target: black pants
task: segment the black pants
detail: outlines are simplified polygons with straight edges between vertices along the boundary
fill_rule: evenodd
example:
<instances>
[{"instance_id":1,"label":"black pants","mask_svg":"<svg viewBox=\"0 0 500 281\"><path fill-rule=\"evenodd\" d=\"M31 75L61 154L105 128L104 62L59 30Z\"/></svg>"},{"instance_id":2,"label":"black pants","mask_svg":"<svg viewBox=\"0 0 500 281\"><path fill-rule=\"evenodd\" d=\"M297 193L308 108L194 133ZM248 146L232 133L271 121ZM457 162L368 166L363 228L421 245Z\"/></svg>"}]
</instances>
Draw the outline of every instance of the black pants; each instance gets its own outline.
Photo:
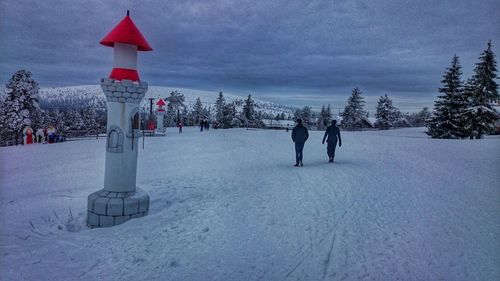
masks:
<instances>
[{"instance_id":1,"label":"black pants","mask_svg":"<svg viewBox=\"0 0 500 281\"><path fill-rule=\"evenodd\" d=\"M296 160L296 163L302 162L303 154L304 143L295 143Z\"/></svg>"},{"instance_id":2,"label":"black pants","mask_svg":"<svg viewBox=\"0 0 500 281\"><path fill-rule=\"evenodd\" d=\"M327 147L327 151L329 158L333 159L335 156L335 151L337 144L337 140L333 141L326 143L328 144Z\"/></svg>"}]
</instances>

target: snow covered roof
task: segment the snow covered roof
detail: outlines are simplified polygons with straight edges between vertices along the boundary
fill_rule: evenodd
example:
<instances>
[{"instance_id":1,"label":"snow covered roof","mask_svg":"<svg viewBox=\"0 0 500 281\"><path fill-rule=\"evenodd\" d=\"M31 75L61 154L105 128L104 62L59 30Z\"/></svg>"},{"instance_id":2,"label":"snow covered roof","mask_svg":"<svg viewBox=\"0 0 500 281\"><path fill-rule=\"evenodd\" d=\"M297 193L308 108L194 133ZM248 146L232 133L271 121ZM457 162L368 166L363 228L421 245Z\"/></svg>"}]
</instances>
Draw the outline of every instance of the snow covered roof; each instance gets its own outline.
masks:
<instances>
[{"instance_id":1,"label":"snow covered roof","mask_svg":"<svg viewBox=\"0 0 500 281\"><path fill-rule=\"evenodd\" d=\"M369 117L365 119L367 120L366 121L372 126L377 122L377 118L375 117Z\"/></svg>"},{"instance_id":2,"label":"snow covered roof","mask_svg":"<svg viewBox=\"0 0 500 281\"><path fill-rule=\"evenodd\" d=\"M137 45L139 51L151 51L153 50L142 34L134 23L131 19L127 10L127 16L120 21L100 42L100 44L111 47L114 47L114 43L123 43Z\"/></svg>"}]
</instances>

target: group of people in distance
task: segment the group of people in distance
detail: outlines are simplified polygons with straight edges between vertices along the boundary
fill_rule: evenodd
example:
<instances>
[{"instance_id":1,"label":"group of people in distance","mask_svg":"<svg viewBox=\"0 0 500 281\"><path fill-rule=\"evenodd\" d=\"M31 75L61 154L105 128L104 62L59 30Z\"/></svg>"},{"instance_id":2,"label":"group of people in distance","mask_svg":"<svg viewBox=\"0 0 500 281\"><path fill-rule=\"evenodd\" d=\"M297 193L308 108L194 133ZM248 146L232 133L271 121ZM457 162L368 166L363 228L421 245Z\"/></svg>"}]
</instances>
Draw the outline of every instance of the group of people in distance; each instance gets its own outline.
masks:
<instances>
[{"instance_id":1,"label":"group of people in distance","mask_svg":"<svg viewBox=\"0 0 500 281\"><path fill-rule=\"evenodd\" d=\"M200 130L202 133L205 128L208 131L210 127L210 123L209 123L208 119L204 119L206 120L201 120L199 124L200 128ZM182 133L183 126L184 126L183 122L179 122L177 126L178 126L179 130L179 133ZM215 123L213 124L214 128L216 128L218 127L215 127Z\"/></svg>"},{"instance_id":2,"label":"group of people in distance","mask_svg":"<svg viewBox=\"0 0 500 281\"><path fill-rule=\"evenodd\" d=\"M200 122L200 130L202 133L204 129L209 130L209 126L210 127L208 119L206 119L201 121Z\"/></svg>"},{"instance_id":3,"label":"group of people in distance","mask_svg":"<svg viewBox=\"0 0 500 281\"><path fill-rule=\"evenodd\" d=\"M308 129L302 124L302 119L297 119L297 125L293 128L291 136L293 141L295 144L296 162L294 166L303 166L303 151L304 145L309 137ZM326 129L322 142L323 145L326 139L327 145L327 152L329 159L329 163L333 163L335 155L335 150L338 142L340 148L342 144L340 132L339 128L336 125L336 120L332 120L330 125Z\"/></svg>"}]
</instances>

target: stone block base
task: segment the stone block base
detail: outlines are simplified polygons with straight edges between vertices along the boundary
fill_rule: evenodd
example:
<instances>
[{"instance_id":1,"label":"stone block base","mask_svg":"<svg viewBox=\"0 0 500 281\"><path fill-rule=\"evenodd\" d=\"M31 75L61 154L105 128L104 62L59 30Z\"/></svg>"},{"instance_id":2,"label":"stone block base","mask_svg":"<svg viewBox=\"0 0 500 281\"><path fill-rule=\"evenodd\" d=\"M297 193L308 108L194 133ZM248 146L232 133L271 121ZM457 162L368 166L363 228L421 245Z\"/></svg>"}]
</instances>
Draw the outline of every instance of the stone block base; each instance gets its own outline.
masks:
<instances>
[{"instance_id":1,"label":"stone block base","mask_svg":"<svg viewBox=\"0 0 500 281\"><path fill-rule=\"evenodd\" d=\"M103 189L93 193L88 196L88 206L87 225L92 228L95 227L108 227L121 224L133 218L137 218L147 215L149 208L149 195L137 187L135 192L127 192L123 193L119 192L110 192Z\"/></svg>"}]
</instances>

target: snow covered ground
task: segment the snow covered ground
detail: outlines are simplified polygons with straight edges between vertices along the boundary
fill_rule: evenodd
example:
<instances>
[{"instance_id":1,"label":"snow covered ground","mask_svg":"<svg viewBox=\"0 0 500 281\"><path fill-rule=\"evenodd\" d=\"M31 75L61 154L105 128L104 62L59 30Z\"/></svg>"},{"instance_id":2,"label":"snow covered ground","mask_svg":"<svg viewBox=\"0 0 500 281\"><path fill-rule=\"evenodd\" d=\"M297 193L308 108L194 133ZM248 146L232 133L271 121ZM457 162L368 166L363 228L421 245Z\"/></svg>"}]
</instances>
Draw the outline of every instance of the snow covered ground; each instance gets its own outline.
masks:
<instances>
[{"instance_id":1,"label":"snow covered ground","mask_svg":"<svg viewBox=\"0 0 500 281\"><path fill-rule=\"evenodd\" d=\"M0 185L0 280L500 280L500 137L492 137L482 140L433 140L426 137L422 128L363 132L343 132L343 147L337 150L337 163L327 164L326 147L321 145L322 132L312 132L304 152L304 167L294 167L293 147L289 134L284 131L273 131L236 129L199 132L196 128L186 128L182 135L170 128L166 137L146 138L144 150L139 151L138 186L150 193L151 198L150 215L112 228L89 229L84 226L87 195L101 188L103 183L105 140L82 140L50 145L36 145L0 148L1 174Z\"/></svg>"}]
</instances>

